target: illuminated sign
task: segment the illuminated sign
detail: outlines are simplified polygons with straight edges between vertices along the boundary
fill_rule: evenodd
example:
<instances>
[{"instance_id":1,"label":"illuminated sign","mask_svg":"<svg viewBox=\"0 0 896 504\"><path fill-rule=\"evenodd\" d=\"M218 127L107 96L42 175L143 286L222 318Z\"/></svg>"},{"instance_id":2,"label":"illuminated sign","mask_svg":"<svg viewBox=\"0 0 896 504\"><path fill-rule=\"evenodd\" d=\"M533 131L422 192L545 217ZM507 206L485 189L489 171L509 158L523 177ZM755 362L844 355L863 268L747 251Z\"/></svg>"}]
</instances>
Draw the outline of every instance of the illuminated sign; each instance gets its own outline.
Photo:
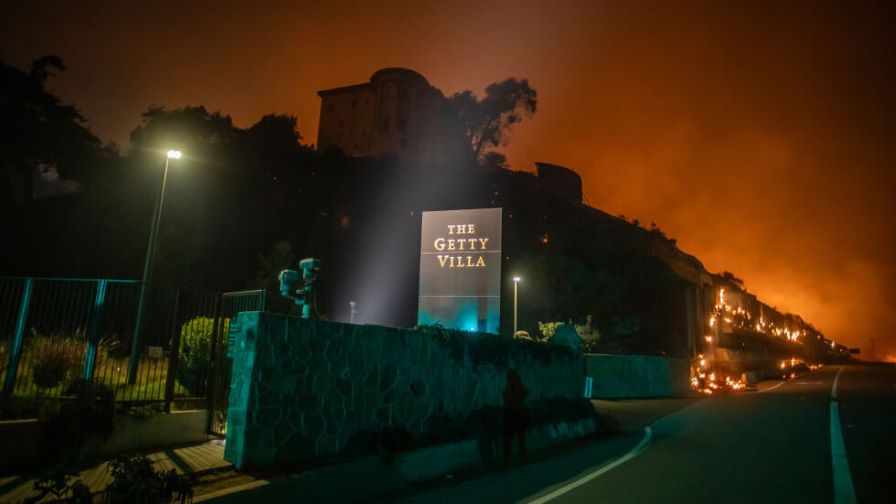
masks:
<instances>
[{"instance_id":1,"label":"illuminated sign","mask_svg":"<svg viewBox=\"0 0 896 504\"><path fill-rule=\"evenodd\" d=\"M468 331L498 333L500 323L501 251L502 209L498 208L423 212L422 220L418 325L440 324L444 327Z\"/></svg>"}]
</instances>

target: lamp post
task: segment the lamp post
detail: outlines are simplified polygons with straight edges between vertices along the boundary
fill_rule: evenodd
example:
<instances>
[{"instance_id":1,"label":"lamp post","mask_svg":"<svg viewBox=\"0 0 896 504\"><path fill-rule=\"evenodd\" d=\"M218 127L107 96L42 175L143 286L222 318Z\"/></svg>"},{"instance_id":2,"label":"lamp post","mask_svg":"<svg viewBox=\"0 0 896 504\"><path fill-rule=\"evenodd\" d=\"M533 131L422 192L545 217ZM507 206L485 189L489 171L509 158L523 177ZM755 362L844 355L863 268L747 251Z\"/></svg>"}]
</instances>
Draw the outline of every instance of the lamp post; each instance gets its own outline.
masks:
<instances>
[{"instance_id":1,"label":"lamp post","mask_svg":"<svg viewBox=\"0 0 896 504\"><path fill-rule=\"evenodd\" d=\"M513 277L514 287L514 315L513 319L514 323L514 335L518 329L518 285L521 279L519 276Z\"/></svg>"},{"instance_id":2,"label":"lamp post","mask_svg":"<svg viewBox=\"0 0 896 504\"><path fill-rule=\"evenodd\" d=\"M130 357L128 369L128 384L136 384L139 355L141 343L146 300L147 286L152 274L157 247L157 237L167 181L169 164L172 159L181 159L182 153L178 150L168 150L165 159L162 182L154 210L140 290L134 337L132 343L132 351Z\"/></svg>"}]
</instances>

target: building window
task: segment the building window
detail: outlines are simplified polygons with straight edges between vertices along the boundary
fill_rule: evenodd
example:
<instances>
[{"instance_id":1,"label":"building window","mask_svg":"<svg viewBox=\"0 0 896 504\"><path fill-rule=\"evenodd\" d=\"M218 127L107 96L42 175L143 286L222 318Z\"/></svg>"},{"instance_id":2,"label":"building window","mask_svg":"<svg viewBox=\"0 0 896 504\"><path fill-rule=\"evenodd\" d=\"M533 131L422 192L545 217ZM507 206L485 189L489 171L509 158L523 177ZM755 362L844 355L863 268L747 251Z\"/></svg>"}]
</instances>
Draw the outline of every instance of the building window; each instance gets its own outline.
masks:
<instances>
[{"instance_id":1,"label":"building window","mask_svg":"<svg viewBox=\"0 0 896 504\"><path fill-rule=\"evenodd\" d=\"M389 118L388 116L382 118L380 125L380 132L383 133L388 133L390 125Z\"/></svg>"},{"instance_id":2,"label":"building window","mask_svg":"<svg viewBox=\"0 0 896 504\"><path fill-rule=\"evenodd\" d=\"M399 100L403 101L408 99L409 94L408 89L406 86L400 85L398 88L398 96Z\"/></svg>"},{"instance_id":3,"label":"building window","mask_svg":"<svg viewBox=\"0 0 896 504\"><path fill-rule=\"evenodd\" d=\"M344 121L341 119L339 120L338 121L338 127L342 127L344 125Z\"/></svg>"},{"instance_id":4,"label":"building window","mask_svg":"<svg viewBox=\"0 0 896 504\"><path fill-rule=\"evenodd\" d=\"M330 103L327 109L329 113L333 113L335 110L335 105L334 103Z\"/></svg>"},{"instance_id":5,"label":"building window","mask_svg":"<svg viewBox=\"0 0 896 504\"><path fill-rule=\"evenodd\" d=\"M356 100L352 100L351 104L351 108L353 109L357 109L358 103L358 101Z\"/></svg>"}]
</instances>

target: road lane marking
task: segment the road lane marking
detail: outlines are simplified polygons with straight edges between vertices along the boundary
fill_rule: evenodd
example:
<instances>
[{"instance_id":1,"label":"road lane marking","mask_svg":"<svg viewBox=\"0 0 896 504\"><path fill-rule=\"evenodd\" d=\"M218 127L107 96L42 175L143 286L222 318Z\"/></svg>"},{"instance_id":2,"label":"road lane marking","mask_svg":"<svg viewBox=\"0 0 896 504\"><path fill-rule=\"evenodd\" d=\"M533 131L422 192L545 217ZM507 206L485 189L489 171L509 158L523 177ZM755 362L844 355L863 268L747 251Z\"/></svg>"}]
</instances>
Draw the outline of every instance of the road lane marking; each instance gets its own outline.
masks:
<instances>
[{"instance_id":1,"label":"road lane marking","mask_svg":"<svg viewBox=\"0 0 896 504\"><path fill-rule=\"evenodd\" d=\"M842 365L836 374L833 383L831 393L831 398L833 399L837 399L837 390L839 378L844 368Z\"/></svg>"},{"instance_id":2,"label":"road lane marking","mask_svg":"<svg viewBox=\"0 0 896 504\"><path fill-rule=\"evenodd\" d=\"M834 504L852 504L856 503L856 498L840 423L837 395L837 388L840 375L844 369L842 365L834 379L831 392L830 417L831 448L834 491Z\"/></svg>"},{"instance_id":3,"label":"road lane marking","mask_svg":"<svg viewBox=\"0 0 896 504\"><path fill-rule=\"evenodd\" d=\"M608 464L601 466L596 470L545 495L529 502L529 504L544 504L602 475L638 456L646 449L652 437L652 430L650 426L644 428L645 433L639 443L623 456Z\"/></svg>"},{"instance_id":4,"label":"road lane marking","mask_svg":"<svg viewBox=\"0 0 896 504\"><path fill-rule=\"evenodd\" d=\"M782 381L777 384L771 387L758 391L758 393L763 393L772 390L781 386L787 382Z\"/></svg>"}]
</instances>

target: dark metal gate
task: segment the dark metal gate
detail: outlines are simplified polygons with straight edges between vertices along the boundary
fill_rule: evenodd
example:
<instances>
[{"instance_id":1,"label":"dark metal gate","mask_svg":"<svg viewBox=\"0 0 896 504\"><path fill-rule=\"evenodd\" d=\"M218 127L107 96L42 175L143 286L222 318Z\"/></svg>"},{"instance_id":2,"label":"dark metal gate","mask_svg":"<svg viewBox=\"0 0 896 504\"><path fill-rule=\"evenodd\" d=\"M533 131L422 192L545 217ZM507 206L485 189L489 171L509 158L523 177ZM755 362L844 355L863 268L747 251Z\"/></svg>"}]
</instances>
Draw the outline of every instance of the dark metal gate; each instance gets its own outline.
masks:
<instances>
[{"instance_id":1,"label":"dark metal gate","mask_svg":"<svg viewBox=\"0 0 896 504\"><path fill-rule=\"evenodd\" d=\"M213 370L208 398L209 402L209 432L223 437L226 433L226 421L232 364L231 355L228 350L232 342L230 336L230 321L243 311L264 311L266 303L266 295L265 290L248 290L226 293L222 294L222 302L217 323L217 332L212 352Z\"/></svg>"}]
</instances>

